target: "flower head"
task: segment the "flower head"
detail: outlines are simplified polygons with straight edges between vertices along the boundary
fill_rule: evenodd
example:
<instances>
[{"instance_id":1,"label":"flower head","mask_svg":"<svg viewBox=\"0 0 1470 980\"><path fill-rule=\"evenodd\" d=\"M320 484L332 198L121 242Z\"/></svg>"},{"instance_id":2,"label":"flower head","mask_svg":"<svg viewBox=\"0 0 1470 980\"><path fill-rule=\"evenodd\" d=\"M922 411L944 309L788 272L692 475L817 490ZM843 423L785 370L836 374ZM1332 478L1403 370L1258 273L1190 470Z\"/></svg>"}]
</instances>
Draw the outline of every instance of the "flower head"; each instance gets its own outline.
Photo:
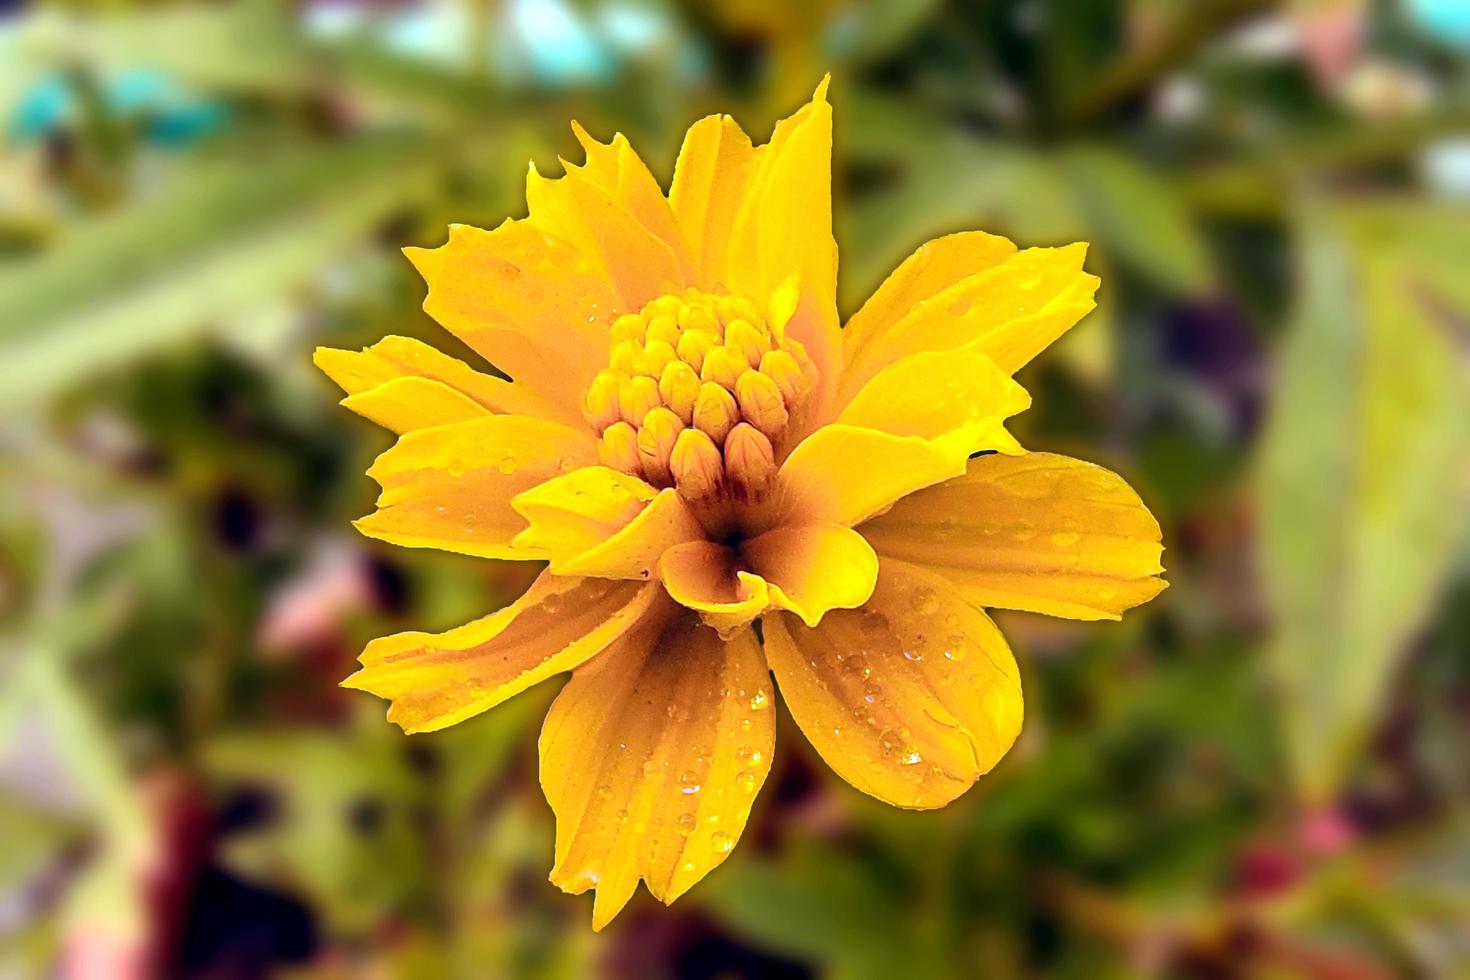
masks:
<instances>
[{"instance_id":1,"label":"flower head","mask_svg":"<svg viewBox=\"0 0 1470 980\"><path fill-rule=\"evenodd\" d=\"M319 350L316 363L349 393L343 404L400 434L368 472L383 487L375 512L357 523L364 534L400 545L549 563L528 592L507 608L443 634L406 633L373 641L347 684L392 700L389 718L410 732L437 730L476 714L553 675L571 672L542 729L541 781L558 820L553 882L573 893L596 887L594 927L610 921L642 881L669 903L726 858L771 767L776 688L805 735L834 770L862 791L905 808L944 806L1000 760L1018 734L1023 708L1016 663L984 607L1005 607L1081 619L1113 618L1161 591L1159 526L1122 479L1090 463L1023 449L1003 426L1031 400L1011 376L1092 308L1098 280L1081 270L1085 246L1024 249L982 232L951 235L923 246L839 329L830 188L831 114L825 86L757 148L727 115L702 119L688 131L667 197L623 137L603 145L576 128L588 159L555 181L530 172L527 217L488 231L454 225L444 247L407 252L429 284L425 310L512 380L489 376L416 341L392 336L361 352Z\"/></svg>"}]
</instances>

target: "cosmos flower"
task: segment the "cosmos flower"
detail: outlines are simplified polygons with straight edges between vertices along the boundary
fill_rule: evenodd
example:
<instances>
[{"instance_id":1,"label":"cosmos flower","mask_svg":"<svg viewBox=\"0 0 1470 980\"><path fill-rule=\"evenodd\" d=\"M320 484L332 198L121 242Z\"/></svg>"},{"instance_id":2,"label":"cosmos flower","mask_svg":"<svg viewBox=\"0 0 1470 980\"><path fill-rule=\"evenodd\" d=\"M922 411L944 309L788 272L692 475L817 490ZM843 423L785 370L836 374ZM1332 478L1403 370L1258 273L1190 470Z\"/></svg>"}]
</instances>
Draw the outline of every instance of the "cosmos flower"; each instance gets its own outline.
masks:
<instances>
[{"instance_id":1,"label":"cosmos flower","mask_svg":"<svg viewBox=\"0 0 1470 980\"><path fill-rule=\"evenodd\" d=\"M835 303L837 253L831 230L831 111L825 85L758 148L727 115L704 118L688 130L667 197L623 137L602 145L574 126L587 158L559 179L528 175L529 216L489 231L454 225L444 247L407 252L429 285L425 310L513 381L489 376L416 341L392 336L360 352L320 349L316 363L349 393L342 404L400 434L368 472L382 487L376 511L356 524L367 535L399 545L549 563L527 593L507 608L442 634L405 633L372 641L347 685L391 700L388 717L409 732L435 731L484 711L538 682L571 671L540 734L541 783L558 820L552 881L573 894L596 888L592 924L600 929L628 902L640 879L665 903L684 893L731 852L772 763L775 691L822 758L856 788L900 807L937 808L956 798L1005 754L1022 725L1022 697L1015 661L984 607L1014 608L1079 619L1113 618L1162 590L1159 526L1121 478L1088 462L1024 450L1003 426L1031 400L1011 376L1090 310L1099 280L1081 270L1086 246L1023 249L978 231L936 239L912 254L841 329Z\"/></svg>"}]
</instances>

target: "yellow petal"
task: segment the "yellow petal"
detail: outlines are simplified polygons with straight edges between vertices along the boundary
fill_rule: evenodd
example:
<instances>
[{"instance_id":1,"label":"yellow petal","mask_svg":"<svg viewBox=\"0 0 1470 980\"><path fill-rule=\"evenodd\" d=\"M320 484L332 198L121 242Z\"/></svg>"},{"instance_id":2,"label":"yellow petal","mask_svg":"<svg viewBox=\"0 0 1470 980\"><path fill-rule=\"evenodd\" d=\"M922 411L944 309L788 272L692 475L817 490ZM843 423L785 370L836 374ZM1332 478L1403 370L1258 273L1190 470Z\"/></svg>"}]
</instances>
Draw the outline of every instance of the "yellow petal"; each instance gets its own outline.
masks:
<instances>
[{"instance_id":1,"label":"yellow petal","mask_svg":"<svg viewBox=\"0 0 1470 980\"><path fill-rule=\"evenodd\" d=\"M409 547L428 547L492 558L544 558L540 551L514 547L513 540L527 525L510 504L511 498L559 474L597 462L596 442L589 433L544 420L518 416L488 416L464 422L409 432L376 460L367 473L382 486L377 511L355 523L368 536Z\"/></svg>"},{"instance_id":2,"label":"yellow petal","mask_svg":"<svg viewBox=\"0 0 1470 980\"><path fill-rule=\"evenodd\" d=\"M392 431L401 434L418 429L464 421L492 414L488 410L467 396L443 383L421 377L399 377L363 392L344 398L341 403L352 411Z\"/></svg>"},{"instance_id":3,"label":"yellow petal","mask_svg":"<svg viewBox=\"0 0 1470 980\"><path fill-rule=\"evenodd\" d=\"M786 614L768 615L763 621L766 656L793 719L830 767L859 790L895 805L927 809L949 803L998 762L1015 740L1022 722L1022 697L1017 669L1005 640L986 615L963 600L944 579L900 562L884 559L874 595L861 610L829 612L817 629L808 629Z\"/></svg>"},{"instance_id":4,"label":"yellow petal","mask_svg":"<svg viewBox=\"0 0 1470 980\"><path fill-rule=\"evenodd\" d=\"M826 98L827 80L822 81L810 103L777 125L769 144L761 148L731 233L725 282L733 292L766 302L777 293L783 283L793 276L799 284L798 305L786 324L786 331L804 346L817 370L816 386L809 396L808 417L823 419L842 359L835 298L837 250L832 234L831 176L832 110Z\"/></svg>"},{"instance_id":5,"label":"yellow petal","mask_svg":"<svg viewBox=\"0 0 1470 980\"><path fill-rule=\"evenodd\" d=\"M668 200L689 244L698 287L708 290L725 281L726 261L736 215L742 201L758 155L749 138L729 115L704 117L687 131L676 165Z\"/></svg>"},{"instance_id":6,"label":"yellow petal","mask_svg":"<svg viewBox=\"0 0 1470 980\"><path fill-rule=\"evenodd\" d=\"M921 437L966 456L986 449L1018 454L1023 450L1004 428L1004 420L1030 407L1030 395L974 344L952 350L930 351L909 355L887 366L860 389L838 417L837 423L875 429L895 435Z\"/></svg>"},{"instance_id":7,"label":"yellow petal","mask_svg":"<svg viewBox=\"0 0 1470 980\"><path fill-rule=\"evenodd\" d=\"M377 421L382 421L367 411L379 411L388 396L350 400L401 378L419 378L441 383L478 404L490 413L526 415L550 418L581 426L581 413L564 413L555 404L537 396L522 386L476 371L465 364L416 339L389 335L361 352L319 347L314 354L314 363L346 392L350 399L343 403Z\"/></svg>"},{"instance_id":8,"label":"yellow petal","mask_svg":"<svg viewBox=\"0 0 1470 980\"><path fill-rule=\"evenodd\" d=\"M657 238L666 243L679 259L684 275L688 276L692 268L685 239L668 201L652 174L625 137L619 132L609 144L599 143L575 121L572 125L576 137L586 153L586 165L577 169L580 175L597 186L621 205L644 227Z\"/></svg>"},{"instance_id":9,"label":"yellow petal","mask_svg":"<svg viewBox=\"0 0 1470 980\"><path fill-rule=\"evenodd\" d=\"M423 308L443 326L520 385L574 415L580 413L579 395L597 371L606 366L608 353L607 323L621 308L619 298L590 259L571 244L524 221L507 221L492 232L464 225L450 225L448 243L436 249L405 248L404 252L429 285Z\"/></svg>"},{"instance_id":10,"label":"yellow petal","mask_svg":"<svg viewBox=\"0 0 1470 980\"><path fill-rule=\"evenodd\" d=\"M921 246L887 277L878 289L849 320L843 331L845 360L850 361L854 353L900 321L919 303L970 277L977 275L1015 254L1016 246L1005 238L977 231L971 231L940 237Z\"/></svg>"},{"instance_id":11,"label":"yellow petal","mask_svg":"<svg viewBox=\"0 0 1470 980\"><path fill-rule=\"evenodd\" d=\"M550 560L551 570L559 574L635 579L651 579L661 553L676 544L704 538L704 532L675 489L657 490L641 480L603 466L584 467L532 488L513 499L511 504L531 525L516 538L515 545L543 552Z\"/></svg>"},{"instance_id":12,"label":"yellow petal","mask_svg":"<svg viewBox=\"0 0 1470 980\"><path fill-rule=\"evenodd\" d=\"M704 622L726 636L743 627L769 608L771 602L770 589L762 578L743 569L741 556L733 549L713 542L700 540L677 545L664 552L659 567L661 578L667 592L676 602L699 613Z\"/></svg>"},{"instance_id":13,"label":"yellow petal","mask_svg":"<svg viewBox=\"0 0 1470 980\"><path fill-rule=\"evenodd\" d=\"M558 821L552 882L571 894L596 887L592 928L601 929L623 908L642 878L655 898L670 904L725 859L742 833L754 798L768 773L775 739L769 680L759 646L748 629L726 642L685 613L661 628L656 624L636 630L594 663L576 671L551 708L540 738L541 783Z\"/></svg>"},{"instance_id":14,"label":"yellow petal","mask_svg":"<svg viewBox=\"0 0 1470 980\"><path fill-rule=\"evenodd\" d=\"M953 447L915 436L897 436L871 429L835 423L818 429L796 447L778 470L778 512L784 523L855 525L892 505L895 500L916 490L963 474L967 457Z\"/></svg>"},{"instance_id":15,"label":"yellow petal","mask_svg":"<svg viewBox=\"0 0 1470 980\"><path fill-rule=\"evenodd\" d=\"M619 312L634 311L661 295L682 290L691 276L681 252L682 244L669 243L645 225L615 196L588 176L583 168L568 165L564 177L557 179L543 177L532 167L527 178L527 199L532 225L573 245L581 255L588 256L616 293Z\"/></svg>"},{"instance_id":16,"label":"yellow petal","mask_svg":"<svg viewBox=\"0 0 1470 980\"><path fill-rule=\"evenodd\" d=\"M373 640L360 657L362 668L342 684L392 701L387 717L410 733L442 729L488 709L539 682L578 665L597 654L641 620L661 599L658 587L542 574L523 597L501 611L441 634L410 632Z\"/></svg>"},{"instance_id":17,"label":"yellow petal","mask_svg":"<svg viewBox=\"0 0 1470 980\"><path fill-rule=\"evenodd\" d=\"M739 550L751 569L768 583L773 603L798 615L809 626L816 626L830 609L858 607L871 596L878 573L878 558L863 537L849 528L833 525L781 526L744 542Z\"/></svg>"},{"instance_id":18,"label":"yellow petal","mask_svg":"<svg viewBox=\"0 0 1470 980\"><path fill-rule=\"evenodd\" d=\"M1015 608L1076 619L1111 619L1162 592L1160 527L1136 494L1119 476L1093 464L1053 454L1037 453L1016 457L986 456L971 461L967 475L901 500L891 511L860 528L886 562L890 556L918 563L942 574L973 603L989 607Z\"/></svg>"},{"instance_id":19,"label":"yellow petal","mask_svg":"<svg viewBox=\"0 0 1470 980\"><path fill-rule=\"evenodd\" d=\"M1087 246L1078 244L1060 248L1028 248L917 303L904 317L882 329L869 329L866 336L850 341L837 403L841 404L887 364L919 351L946 350L973 343L1009 375L1015 372L1094 307L1093 295L1100 281L1081 270Z\"/></svg>"}]
</instances>

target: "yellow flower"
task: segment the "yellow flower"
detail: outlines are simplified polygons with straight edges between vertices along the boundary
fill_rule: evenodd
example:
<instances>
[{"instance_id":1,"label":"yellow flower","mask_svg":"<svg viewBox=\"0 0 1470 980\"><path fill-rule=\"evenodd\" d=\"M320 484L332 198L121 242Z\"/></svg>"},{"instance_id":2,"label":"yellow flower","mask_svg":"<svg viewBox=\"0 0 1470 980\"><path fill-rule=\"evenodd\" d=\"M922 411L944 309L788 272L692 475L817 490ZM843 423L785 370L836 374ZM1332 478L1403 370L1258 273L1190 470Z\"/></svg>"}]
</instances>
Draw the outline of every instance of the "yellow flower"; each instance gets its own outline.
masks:
<instances>
[{"instance_id":1,"label":"yellow flower","mask_svg":"<svg viewBox=\"0 0 1470 980\"><path fill-rule=\"evenodd\" d=\"M361 352L320 349L315 362L348 392L344 405L400 434L368 471L382 486L376 512L356 523L366 535L400 545L550 563L526 594L507 608L443 634L405 633L371 642L347 685L392 700L388 717L409 732L434 731L474 715L557 673L572 671L540 733L541 781L558 821L552 882L574 894L596 887L592 924L600 929L627 903L640 879L669 903L720 863L735 844L772 762L776 687L805 735L834 770L860 790L901 807L936 808L959 796L1009 749L1022 723L1022 696L1013 655L982 607L1021 609L1079 619L1114 618L1162 590L1159 526L1121 478L1087 462L1022 449L1002 425L1031 401L1011 376L1091 309L1098 280L1082 271L1085 246L1025 249L976 231L925 244L839 329L830 188L831 116L825 84L759 148L726 116L705 117L688 130L667 197L623 137L602 145L575 127L588 159L556 180L529 173L529 217L489 231L454 225L444 247L407 252L429 284L425 310L513 381L491 377L416 341L392 336Z\"/></svg>"}]
</instances>

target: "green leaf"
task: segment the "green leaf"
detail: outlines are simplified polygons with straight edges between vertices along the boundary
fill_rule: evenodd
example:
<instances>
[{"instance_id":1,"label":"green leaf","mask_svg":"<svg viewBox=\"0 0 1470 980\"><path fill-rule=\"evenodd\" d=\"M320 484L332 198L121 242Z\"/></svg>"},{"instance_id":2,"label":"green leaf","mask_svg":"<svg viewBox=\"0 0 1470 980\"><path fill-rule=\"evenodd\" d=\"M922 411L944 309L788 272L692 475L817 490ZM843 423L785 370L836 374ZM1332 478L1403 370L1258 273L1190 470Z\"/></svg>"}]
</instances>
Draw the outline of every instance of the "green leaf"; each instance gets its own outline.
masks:
<instances>
[{"instance_id":1,"label":"green leaf","mask_svg":"<svg viewBox=\"0 0 1470 980\"><path fill-rule=\"evenodd\" d=\"M1163 288L1185 293L1199 293L1209 288L1213 280L1210 259L1196 224L1176 189L1164 178L1119 151L1098 146L1076 147L1065 154L1062 164L1073 193L1104 246Z\"/></svg>"},{"instance_id":2,"label":"green leaf","mask_svg":"<svg viewBox=\"0 0 1470 980\"><path fill-rule=\"evenodd\" d=\"M40 399L64 385L278 299L285 290L309 278L396 209L426 192L435 171L433 153L403 138L380 137L335 147L299 148L249 168L233 160L181 179L162 199L142 198L119 212L93 223L47 253L0 268L0 308L8 312L0 334L0 406L13 407Z\"/></svg>"},{"instance_id":3,"label":"green leaf","mask_svg":"<svg viewBox=\"0 0 1470 980\"><path fill-rule=\"evenodd\" d=\"M1449 259L1426 251L1421 229L1429 222L1440 245L1456 245L1448 255L1470 255L1470 215L1377 207L1331 215L1305 214L1301 234L1302 297L1278 360L1277 397L1265 436L1261 459L1262 571L1266 595L1276 614L1277 631L1267 654L1281 689L1284 731L1302 794L1314 802L1333 794L1379 707L1394 666L1430 609L1463 536L1470 507L1470 387L1466 384L1464 355L1450 332L1449 310L1464 301L1439 288Z\"/></svg>"}]
</instances>

